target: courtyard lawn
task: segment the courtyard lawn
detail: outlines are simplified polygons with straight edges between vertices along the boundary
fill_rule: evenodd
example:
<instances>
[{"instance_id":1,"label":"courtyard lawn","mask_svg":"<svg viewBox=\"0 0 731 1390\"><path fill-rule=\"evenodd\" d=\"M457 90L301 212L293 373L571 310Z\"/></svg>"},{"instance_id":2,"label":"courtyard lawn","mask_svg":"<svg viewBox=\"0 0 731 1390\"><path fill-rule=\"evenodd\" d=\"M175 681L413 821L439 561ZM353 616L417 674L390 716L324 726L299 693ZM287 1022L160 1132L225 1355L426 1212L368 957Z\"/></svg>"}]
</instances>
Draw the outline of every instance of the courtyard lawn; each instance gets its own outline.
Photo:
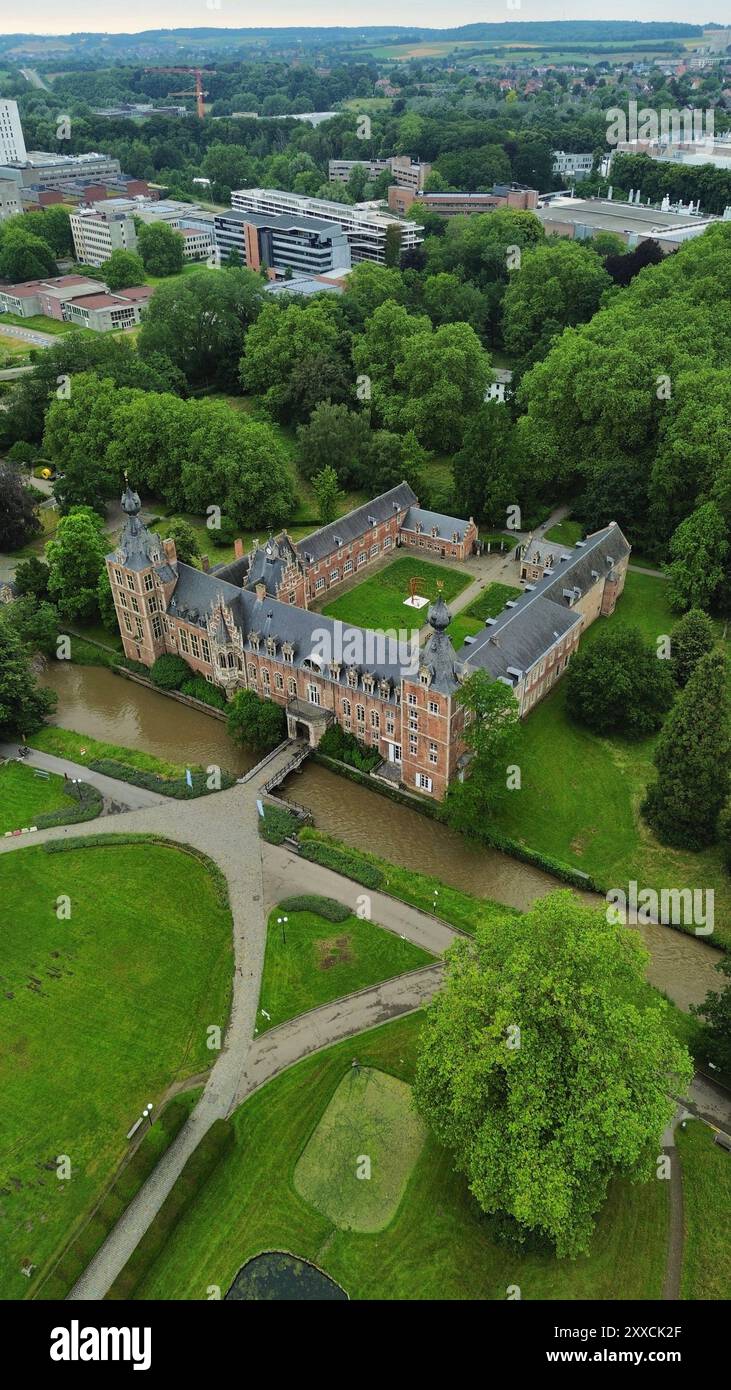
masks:
<instances>
[{"instance_id":1,"label":"courtyard lawn","mask_svg":"<svg viewBox=\"0 0 731 1390\"><path fill-rule=\"evenodd\" d=\"M63 778L55 774L49 774L47 778L36 775L34 769L19 762L8 762L0 765L0 834L10 831L34 825L37 816L67 807L70 811L75 809L76 803L66 792Z\"/></svg>"},{"instance_id":2,"label":"courtyard lawn","mask_svg":"<svg viewBox=\"0 0 731 1390\"><path fill-rule=\"evenodd\" d=\"M361 627L392 630L419 628L427 621L428 606L417 609L404 605L410 593L409 583L412 578L419 579L419 591L433 603L437 596L437 585L441 583L444 600L448 603L468 586L471 580L468 574L419 559L403 557L395 560L385 568L327 604L322 610L324 614Z\"/></svg>"},{"instance_id":3,"label":"courtyard lawn","mask_svg":"<svg viewBox=\"0 0 731 1390\"><path fill-rule=\"evenodd\" d=\"M700 1121L690 1121L685 1131L676 1128L676 1141L682 1162L684 1217L684 1243L681 1297L690 1300L728 1300L731 1287L731 1251L728 1238L728 1219L731 1206L731 1155L713 1142L713 1133Z\"/></svg>"},{"instance_id":4,"label":"courtyard lawn","mask_svg":"<svg viewBox=\"0 0 731 1390\"><path fill-rule=\"evenodd\" d=\"M478 598L454 617L447 630L455 649L459 650L466 636L475 636L483 630L486 618L498 616L509 600L519 597L523 591L518 588L495 581L488 584Z\"/></svg>"},{"instance_id":5,"label":"courtyard lawn","mask_svg":"<svg viewBox=\"0 0 731 1390\"><path fill-rule=\"evenodd\" d=\"M455 1173L450 1156L427 1137L391 1223L381 1232L364 1234L343 1230L297 1194L294 1170L343 1079L351 1074L354 1055L363 1068L374 1068L411 1083L422 1016L415 1013L305 1059L260 1089L234 1114L235 1148L223 1158L184 1215L135 1296L144 1299L202 1299L211 1283L226 1292L240 1267L251 1257L265 1250L285 1250L313 1262L343 1286L353 1299L487 1299L504 1301L508 1285L519 1284L523 1299L660 1298L666 1253L668 1184L654 1181L643 1187L615 1181L601 1216L589 1256L560 1262L548 1255L519 1256L493 1242L462 1177ZM358 1141L352 1160L368 1152Z\"/></svg>"},{"instance_id":6,"label":"courtyard lawn","mask_svg":"<svg viewBox=\"0 0 731 1390\"><path fill-rule=\"evenodd\" d=\"M577 541L583 539L584 529L579 522L566 518L546 531L545 539L567 547L573 547Z\"/></svg>"},{"instance_id":7,"label":"courtyard lawn","mask_svg":"<svg viewBox=\"0 0 731 1390\"><path fill-rule=\"evenodd\" d=\"M562 680L553 692L539 704L521 726L518 760L522 770L522 788L504 800L497 817L498 828L512 837L590 874L602 889L625 885L632 879L649 888L711 887L715 894L716 939L731 945L731 885L718 847L695 853L660 845L639 814L639 807L646 787L653 776L652 754L655 740L628 741L619 737L603 738L570 721L566 713L566 683ZM674 619L667 605L665 580L629 572L624 593L611 620L599 618L582 638L582 644L595 641L608 622L639 627L650 642L670 632Z\"/></svg>"},{"instance_id":8,"label":"courtyard lawn","mask_svg":"<svg viewBox=\"0 0 731 1390\"><path fill-rule=\"evenodd\" d=\"M329 920L315 910L290 911L285 904L271 911L268 922L268 931L257 1026L260 1033L302 1012L400 974L433 963L434 956L371 921L363 920L349 913L340 921ZM287 925L278 925L277 919L287 915Z\"/></svg>"},{"instance_id":9,"label":"courtyard lawn","mask_svg":"<svg viewBox=\"0 0 731 1390\"><path fill-rule=\"evenodd\" d=\"M0 1248L0 1298L17 1299L32 1296L40 1279L103 1192L128 1148L126 1133L149 1100L158 1108L171 1082L208 1069L217 1056L207 1048L207 1029L213 1024L225 1029L229 1009L232 965L230 912L218 877L194 854L151 843L114 843L49 852L39 845L0 856L0 893L3 905L0 1071L3 1105L0 1120ZM70 1163L70 1180L57 1177L57 1160L64 1154ZM28 1280L20 1271L24 1260L36 1265L36 1275ZM60 897L69 915L56 916Z\"/></svg>"}]
</instances>

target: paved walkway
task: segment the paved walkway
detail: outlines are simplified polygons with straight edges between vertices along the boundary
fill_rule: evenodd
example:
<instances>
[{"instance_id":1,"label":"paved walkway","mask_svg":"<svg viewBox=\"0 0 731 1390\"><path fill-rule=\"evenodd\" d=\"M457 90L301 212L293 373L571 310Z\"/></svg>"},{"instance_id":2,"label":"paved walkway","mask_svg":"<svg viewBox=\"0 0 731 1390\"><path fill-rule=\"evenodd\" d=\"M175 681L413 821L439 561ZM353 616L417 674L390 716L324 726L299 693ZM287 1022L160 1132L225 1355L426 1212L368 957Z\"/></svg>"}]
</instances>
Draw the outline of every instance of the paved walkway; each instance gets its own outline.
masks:
<instances>
[{"instance_id":1,"label":"paved walkway","mask_svg":"<svg viewBox=\"0 0 731 1390\"><path fill-rule=\"evenodd\" d=\"M153 792L104 775L71 761L32 749L22 761L28 767L42 769L72 779L80 779L96 787L104 797L106 802L123 811L170 804L170 799ZM12 744L0 744L0 757L17 760L18 743ZM67 831L71 834L86 833L78 826L68 826ZM29 845L35 841L23 841Z\"/></svg>"},{"instance_id":2,"label":"paved walkway","mask_svg":"<svg viewBox=\"0 0 731 1390\"><path fill-rule=\"evenodd\" d=\"M54 345L58 340L58 335L49 334L35 330L31 330L15 325L4 325L0 322L0 336L6 336L16 338L27 342L33 346L46 348Z\"/></svg>"}]
</instances>

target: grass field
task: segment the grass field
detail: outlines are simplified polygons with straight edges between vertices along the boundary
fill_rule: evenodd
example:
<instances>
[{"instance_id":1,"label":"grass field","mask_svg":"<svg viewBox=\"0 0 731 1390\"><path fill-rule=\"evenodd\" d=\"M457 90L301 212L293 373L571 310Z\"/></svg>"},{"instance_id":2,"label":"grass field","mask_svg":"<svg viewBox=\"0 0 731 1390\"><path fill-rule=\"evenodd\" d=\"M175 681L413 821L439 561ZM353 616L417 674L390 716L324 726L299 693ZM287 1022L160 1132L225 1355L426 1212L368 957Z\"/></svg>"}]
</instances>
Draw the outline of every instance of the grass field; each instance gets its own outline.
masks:
<instances>
[{"instance_id":1,"label":"grass field","mask_svg":"<svg viewBox=\"0 0 731 1390\"><path fill-rule=\"evenodd\" d=\"M487 617L495 617L501 612L508 600L519 597L523 591L518 588L498 582L488 584L478 598L453 618L447 630L456 651L460 648L466 636L474 636L482 631Z\"/></svg>"},{"instance_id":2,"label":"grass field","mask_svg":"<svg viewBox=\"0 0 731 1390\"><path fill-rule=\"evenodd\" d=\"M33 1293L36 1281L20 1274L23 1260L36 1264L39 1277L105 1187L127 1147L126 1132L149 1100L157 1106L172 1081L208 1068L216 1057L206 1046L208 1026L226 1027L231 981L231 918L218 882L199 858L157 844L112 844L47 854L41 846L15 851L0 857L0 892L3 904L3 947L0 1034L1 1135L0 1298L22 1298ZM70 1161L70 1178L62 1181L55 1172L61 1155Z\"/></svg>"},{"instance_id":3,"label":"grass field","mask_svg":"<svg viewBox=\"0 0 731 1390\"><path fill-rule=\"evenodd\" d=\"M578 540L583 539L583 526L578 522L567 518L549 529L545 534L545 539L569 547L574 546Z\"/></svg>"},{"instance_id":4,"label":"grass field","mask_svg":"<svg viewBox=\"0 0 731 1390\"><path fill-rule=\"evenodd\" d=\"M269 917L266 950L257 1024L260 1033L300 1013L368 986L431 963L433 958L429 953L376 924L350 914L341 921L328 920L315 911L287 911L286 906L273 909ZM279 926L277 918L287 915L287 923Z\"/></svg>"},{"instance_id":5,"label":"grass field","mask_svg":"<svg viewBox=\"0 0 731 1390\"><path fill-rule=\"evenodd\" d=\"M421 627L427 620L428 608L415 609L405 606L405 600L409 595L409 582L413 577L419 580L419 591L432 602L436 599L438 583L443 585L442 594L447 603L469 585L471 576L448 567L410 558L399 558L373 576L324 606L323 614L359 626L375 629L408 629Z\"/></svg>"},{"instance_id":6,"label":"grass field","mask_svg":"<svg viewBox=\"0 0 731 1390\"><path fill-rule=\"evenodd\" d=\"M184 1216L136 1294L143 1299L201 1299L211 1283L227 1289L243 1263L263 1250L282 1249L315 1263L357 1299L505 1299L508 1285L519 1284L523 1299L660 1298L666 1251L668 1183L653 1182L644 1187L614 1182L588 1256L560 1262L548 1256L518 1256L493 1243L462 1178L454 1173L450 1157L427 1137L395 1217L384 1231L365 1235L344 1231L298 1196L293 1179L295 1167L344 1076L350 1075L353 1059L411 1083L421 1015L415 1013L305 1059L256 1092L233 1117L237 1145L221 1161Z\"/></svg>"},{"instance_id":7,"label":"grass field","mask_svg":"<svg viewBox=\"0 0 731 1390\"><path fill-rule=\"evenodd\" d=\"M731 943L731 885L717 847L696 853L668 848L657 841L638 813L644 790L654 774L652 762L654 738L637 741L599 737L569 720L566 711L566 685L563 680L521 725L518 759L522 769L522 788L504 802L498 813L498 826L504 832L590 874L602 887L620 886L635 878L643 887L711 887L715 894L716 936L720 942ZM594 642L608 623L638 627L653 644L658 635L669 633L675 620L667 605L665 580L630 572L613 618L597 620L582 638L582 645Z\"/></svg>"},{"instance_id":8,"label":"grass field","mask_svg":"<svg viewBox=\"0 0 731 1390\"><path fill-rule=\"evenodd\" d=\"M425 1129L413 1107L410 1087L403 1080L376 1069L351 1066L341 1080L294 1170L294 1186L299 1195L332 1221L340 1231L375 1232L383 1230L395 1216L413 1168L425 1141Z\"/></svg>"},{"instance_id":9,"label":"grass field","mask_svg":"<svg viewBox=\"0 0 731 1390\"><path fill-rule=\"evenodd\" d=\"M731 1155L713 1142L713 1136L706 1126L696 1121L690 1121L685 1131L676 1130L676 1140L682 1163L685 1240L681 1292L683 1298L693 1300L728 1300L731 1288L731 1249L728 1238L729 1214L731 1207Z\"/></svg>"},{"instance_id":10,"label":"grass field","mask_svg":"<svg viewBox=\"0 0 731 1390\"><path fill-rule=\"evenodd\" d=\"M8 762L0 766L0 834L13 830L33 826L38 815L59 810L65 806L74 810L75 802L64 792L64 778L50 773L47 779L35 775L33 769L19 762Z\"/></svg>"},{"instance_id":11,"label":"grass field","mask_svg":"<svg viewBox=\"0 0 731 1390\"><path fill-rule=\"evenodd\" d=\"M41 751L85 765L95 761L110 759L169 778L178 778L185 775L185 765L170 762L139 750L100 741L85 734L51 725L47 725L28 739L28 743Z\"/></svg>"}]
</instances>

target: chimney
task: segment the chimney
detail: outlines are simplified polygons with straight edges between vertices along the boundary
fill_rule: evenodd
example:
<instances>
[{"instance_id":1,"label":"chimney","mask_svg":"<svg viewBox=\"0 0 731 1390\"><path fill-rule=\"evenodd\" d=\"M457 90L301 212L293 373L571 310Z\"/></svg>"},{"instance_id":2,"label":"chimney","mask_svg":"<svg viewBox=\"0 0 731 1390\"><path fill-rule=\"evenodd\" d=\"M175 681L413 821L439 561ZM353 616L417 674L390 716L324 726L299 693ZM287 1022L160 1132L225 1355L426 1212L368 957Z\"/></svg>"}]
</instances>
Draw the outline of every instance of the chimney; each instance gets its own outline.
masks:
<instances>
[{"instance_id":1,"label":"chimney","mask_svg":"<svg viewBox=\"0 0 731 1390\"><path fill-rule=\"evenodd\" d=\"M206 553L206 555L201 555L200 558L202 571L207 573L210 568L210 564L209 557Z\"/></svg>"},{"instance_id":2,"label":"chimney","mask_svg":"<svg viewBox=\"0 0 731 1390\"><path fill-rule=\"evenodd\" d=\"M262 581L256 583L255 589L257 600L262 603L266 597L266 585Z\"/></svg>"},{"instance_id":3,"label":"chimney","mask_svg":"<svg viewBox=\"0 0 731 1390\"><path fill-rule=\"evenodd\" d=\"M241 559L244 555L244 546L242 538L236 538L234 542L234 553L235 559Z\"/></svg>"},{"instance_id":4,"label":"chimney","mask_svg":"<svg viewBox=\"0 0 731 1390\"><path fill-rule=\"evenodd\" d=\"M163 551L168 564L174 567L177 565L177 555L175 542L173 538L168 538L163 541Z\"/></svg>"}]
</instances>

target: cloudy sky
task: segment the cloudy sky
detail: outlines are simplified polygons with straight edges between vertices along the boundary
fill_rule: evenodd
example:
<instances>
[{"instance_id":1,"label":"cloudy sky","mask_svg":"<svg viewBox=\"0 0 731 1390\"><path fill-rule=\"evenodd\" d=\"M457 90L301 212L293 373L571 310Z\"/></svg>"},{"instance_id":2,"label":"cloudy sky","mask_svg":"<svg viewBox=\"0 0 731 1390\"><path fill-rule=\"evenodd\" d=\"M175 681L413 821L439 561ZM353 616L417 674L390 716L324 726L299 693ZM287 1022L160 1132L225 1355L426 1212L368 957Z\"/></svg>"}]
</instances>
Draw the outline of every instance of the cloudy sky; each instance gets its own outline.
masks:
<instances>
[{"instance_id":1,"label":"cloudy sky","mask_svg":"<svg viewBox=\"0 0 731 1390\"><path fill-rule=\"evenodd\" d=\"M305 0L271 0L260 10L241 0L103 0L63 0L34 0L29 6L8 6L0 20L0 33L62 34L76 31L133 32L154 27L249 27L256 23L271 26L413 24L434 28L479 21L616 18L664 21L729 22L729 0L704 0L700 9L689 0L646 0L639 6L636 0L606 0L600 12L591 0L504 0L482 3L478 0L371 0Z\"/></svg>"}]
</instances>

